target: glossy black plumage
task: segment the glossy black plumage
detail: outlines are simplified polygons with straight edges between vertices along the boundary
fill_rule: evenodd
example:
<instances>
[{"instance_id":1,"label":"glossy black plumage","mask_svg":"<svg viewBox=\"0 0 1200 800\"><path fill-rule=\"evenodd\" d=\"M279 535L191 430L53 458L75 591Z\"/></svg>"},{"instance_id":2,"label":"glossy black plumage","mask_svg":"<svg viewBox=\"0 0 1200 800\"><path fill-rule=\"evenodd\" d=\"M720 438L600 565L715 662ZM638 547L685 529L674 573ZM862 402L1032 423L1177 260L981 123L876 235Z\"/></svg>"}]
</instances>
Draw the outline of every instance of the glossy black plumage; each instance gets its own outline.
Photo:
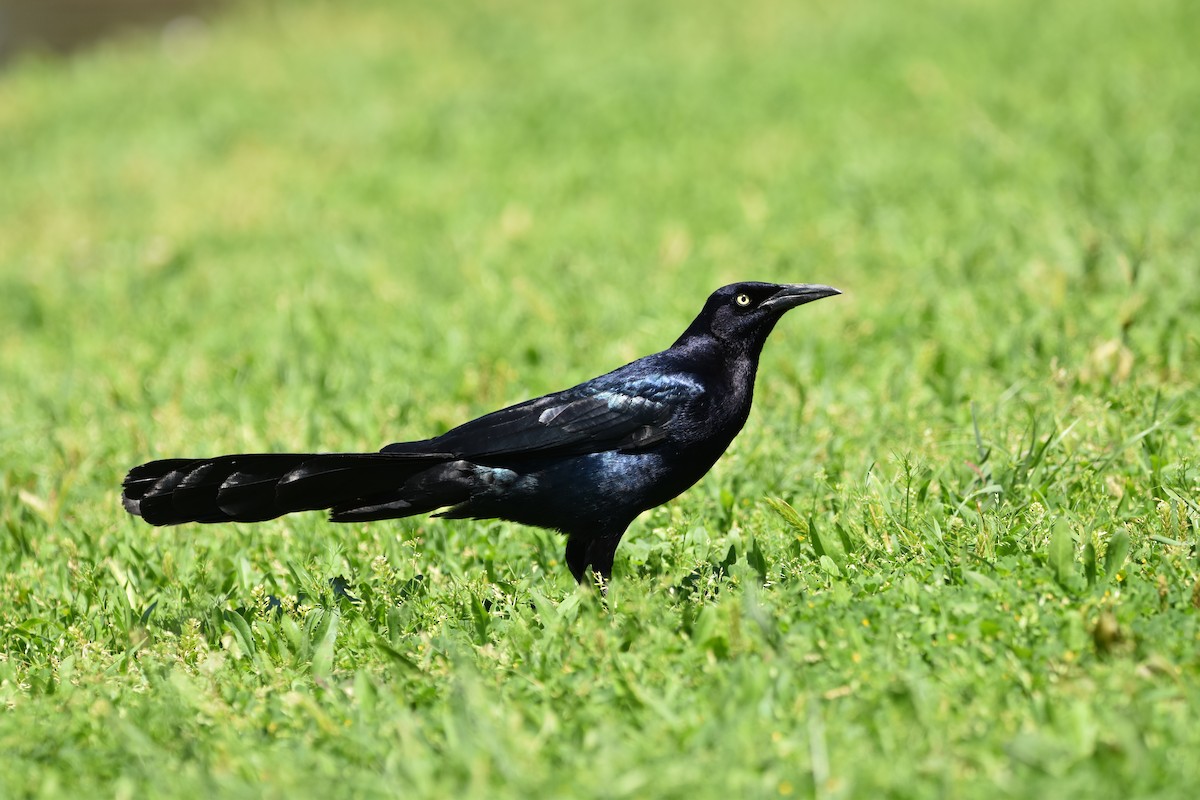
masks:
<instances>
[{"instance_id":1,"label":"glossy black plumage","mask_svg":"<svg viewBox=\"0 0 1200 800\"><path fill-rule=\"evenodd\" d=\"M671 347L571 388L487 414L432 439L387 445L380 453L256 454L155 461L133 468L124 481L122 499L125 509L155 525L267 520L293 511L329 509L332 521L347 522L395 518L444 509L437 516L453 518L496 518L559 530L567 535L566 559L575 579L583 581L588 567L607 580L621 535L639 513L671 499L702 478L725 450L748 418L760 352L767 337L786 310L840 292L828 286L746 282L723 287L712 294L695 320Z\"/></svg>"}]
</instances>

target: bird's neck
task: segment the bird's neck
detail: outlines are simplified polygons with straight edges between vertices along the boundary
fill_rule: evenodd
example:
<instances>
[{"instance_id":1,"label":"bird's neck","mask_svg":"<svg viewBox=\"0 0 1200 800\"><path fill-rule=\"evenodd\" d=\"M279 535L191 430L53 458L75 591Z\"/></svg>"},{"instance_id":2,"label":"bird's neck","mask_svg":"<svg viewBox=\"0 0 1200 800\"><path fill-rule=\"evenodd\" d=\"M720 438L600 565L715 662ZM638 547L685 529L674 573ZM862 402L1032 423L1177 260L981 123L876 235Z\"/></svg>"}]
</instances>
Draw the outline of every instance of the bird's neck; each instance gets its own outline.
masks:
<instances>
[{"instance_id":1,"label":"bird's neck","mask_svg":"<svg viewBox=\"0 0 1200 800\"><path fill-rule=\"evenodd\" d=\"M726 342L706 333L692 335L684 334L671 349L677 352L687 353L697 373L703 374L715 386L719 386L730 395L730 399L744 403L747 408L751 402L762 343L742 341Z\"/></svg>"}]
</instances>

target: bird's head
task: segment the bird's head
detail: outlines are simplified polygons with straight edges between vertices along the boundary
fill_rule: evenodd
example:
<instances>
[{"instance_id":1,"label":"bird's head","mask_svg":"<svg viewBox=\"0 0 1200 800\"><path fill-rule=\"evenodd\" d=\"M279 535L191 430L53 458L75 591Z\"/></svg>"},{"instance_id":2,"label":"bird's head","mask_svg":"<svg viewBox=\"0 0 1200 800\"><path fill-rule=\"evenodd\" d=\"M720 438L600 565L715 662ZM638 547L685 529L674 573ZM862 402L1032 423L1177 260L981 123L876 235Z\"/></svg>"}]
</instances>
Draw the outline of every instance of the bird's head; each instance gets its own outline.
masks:
<instances>
[{"instance_id":1,"label":"bird's head","mask_svg":"<svg viewBox=\"0 0 1200 800\"><path fill-rule=\"evenodd\" d=\"M758 282L742 282L721 287L710 296L703 309L680 339L680 342L692 335L710 336L738 350L745 349L756 356L766 339L784 313L793 308L826 297L841 294L840 290L829 286L813 284L778 284Z\"/></svg>"}]
</instances>

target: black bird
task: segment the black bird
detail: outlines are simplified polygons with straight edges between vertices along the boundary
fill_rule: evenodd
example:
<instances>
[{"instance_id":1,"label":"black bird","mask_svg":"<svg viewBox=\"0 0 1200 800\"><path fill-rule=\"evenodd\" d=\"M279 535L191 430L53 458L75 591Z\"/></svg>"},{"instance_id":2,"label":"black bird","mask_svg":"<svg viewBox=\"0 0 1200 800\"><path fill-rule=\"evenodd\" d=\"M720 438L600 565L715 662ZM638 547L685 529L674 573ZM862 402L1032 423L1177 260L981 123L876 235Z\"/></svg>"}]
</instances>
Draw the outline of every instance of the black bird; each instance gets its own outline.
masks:
<instances>
[{"instance_id":1,"label":"black bird","mask_svg":"<svg viewBox=\"0 0 1200 800\"><path fill-rule=\"evenodd\" d=\"M431 439L391 444L378 453L244 454L153 461L131 469L123 482L124 509L154 525L262 521L296 511L329 509L332 522L353 522L403 517L443 509L437 516L449 518L498 518L566 533L566 561L575 579L583 583L589 565L602 581L610 579L615 551L627 527L640 513L673 499L707 473L744 425L748 417L760 353L769 334L786 310L841 292L829 286L746 282L723 287L710 296L701 312L671 347L568 389L487 414Z\"/></svg>"}]
</instances>

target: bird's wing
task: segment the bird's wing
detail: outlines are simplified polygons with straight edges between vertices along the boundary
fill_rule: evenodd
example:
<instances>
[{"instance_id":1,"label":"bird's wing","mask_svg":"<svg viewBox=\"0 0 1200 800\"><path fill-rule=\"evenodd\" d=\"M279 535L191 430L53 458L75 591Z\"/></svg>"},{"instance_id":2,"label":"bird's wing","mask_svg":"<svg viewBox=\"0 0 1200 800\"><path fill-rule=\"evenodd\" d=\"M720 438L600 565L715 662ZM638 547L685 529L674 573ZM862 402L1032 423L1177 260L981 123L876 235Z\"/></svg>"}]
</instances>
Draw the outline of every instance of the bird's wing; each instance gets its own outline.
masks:
<instances>
[{"instance_id":1,"label":"bird's wing","mask_svg":"<svg viewBox=\"0 0 1200 800\"><path fill-rule=\"evenodd\" d=\"M704 392L704 386L692 375L676 374L621 378L610 374L568 390L502 409L466 423L424 444L468 459L485 460L489 458L577 454L610 450L638 451L666 439L668 422L680 407L699 398ZM384 448L384 452L403 452L411 446L401 443Z\"/></svg>"}]
</instances>

